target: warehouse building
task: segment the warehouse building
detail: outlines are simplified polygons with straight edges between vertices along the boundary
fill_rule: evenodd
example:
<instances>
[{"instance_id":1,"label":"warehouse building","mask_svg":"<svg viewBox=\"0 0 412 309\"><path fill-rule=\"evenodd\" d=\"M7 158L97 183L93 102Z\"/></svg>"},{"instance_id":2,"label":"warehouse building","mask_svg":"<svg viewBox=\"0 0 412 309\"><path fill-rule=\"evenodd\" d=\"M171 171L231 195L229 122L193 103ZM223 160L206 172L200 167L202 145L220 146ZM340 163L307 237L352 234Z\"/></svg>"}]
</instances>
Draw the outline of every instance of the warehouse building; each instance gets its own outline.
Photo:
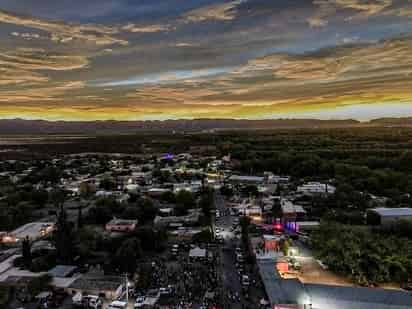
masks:
<instances>
[{"instance_id":1,"label":"warehouse building","mask_svg":"<svg viewBox=\"0 0 412 309\"><path fill-rule=\"evenodd\" d=\"M375 208L367 210L367 220L368 224L373 225L386 225L386 226L395 224L402 220L407 220L412 222L412 208L388 208L383 207L379 208Z\"/></svg>"}]
</instances>

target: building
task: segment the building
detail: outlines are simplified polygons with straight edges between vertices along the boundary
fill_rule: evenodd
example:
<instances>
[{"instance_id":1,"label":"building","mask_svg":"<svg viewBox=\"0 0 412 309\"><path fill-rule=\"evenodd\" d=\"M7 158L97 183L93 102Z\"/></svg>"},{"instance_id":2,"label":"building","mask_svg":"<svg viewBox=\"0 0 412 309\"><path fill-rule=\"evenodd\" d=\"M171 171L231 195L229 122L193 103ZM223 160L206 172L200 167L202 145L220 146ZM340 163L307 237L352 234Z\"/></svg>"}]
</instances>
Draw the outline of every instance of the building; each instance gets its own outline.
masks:
<instances>
[{"instance_id":1,"label":"building","mask_svg":"<svg viewBox=\"0 0 412 309\"><path fill-rule=\"evenodd\" d=\"M279 274L273 260L258 259L257 262L258 269L272 308L326 309L396 309L403 309L412 308L412 294L408 292L404 291L374 288L339 286L321 284L303 283L297 279L283 279Z\"/></svg>"},{"instance_id":2,"label":"building","mask_svg":"<svg viewBox=\"0 0 412 309\"><path fill-rule=\"evenodd\" d=\"M282 217L285 222L291 221L295 221L301 219L305 217L306 213L302 206L298 205L296 205L289 200L285 199L281 199L280 204L281 202Z\"/></svg>"},{"instance_id":3,"label":"building","mask_svg":"<svg viewBox=\"0 0 412 309\"><path fill-rule=\"evenodd\" d=\"M335 187L329 184L322 183L318 182L309 182L298 187L297 190L298 193L309 195L324 194L331 194L335 193L336 189Z\"/></svg>"},{"instance_id":4,"label":"building","mask_svg":"<svg viewBox=\"0 0 412 309\"><path fill-rule=\"evenodd\" d=\"M124 285L124 277L116 276L82 276L75 279L65 290L69 293L73 295L80 292L84 295L103 295L107 299L112 300L116 299L121 296L123 291Z\"/></svg>"},{"instance_id":5,"label":"building","mask_svg":"<svg viewBox=\"0 0 412 309\"><path fill-rule=\"evenodd\" d=\"M174 193L178 193L179 191L183 190L191 192L196 193L200 191L202 187L202 182L200 181L193 181L189 183L177 183L173 184L173 191Z\"/></svg>"},{"instance_id":6,"label":"building","mask_svg":"<svg viewBox=\"0 0 412 309\"><path fill-rule=\"evenodd\" d=\"M254 176L244 176L236 175L232 175L228 178L228 182L230 183L237 184L253 184L257 185L262 184L264 183L265 179L264 177Z\"/></svg>"},{"instance_id":7,"label":"building","mask_svg":"<svg viewBox=\"0 0 412 309\"><path fill-rule=\"evenodd\" d=\"M395 224L401 220L405 220L412 221L412 208L388 208L382 207L380 208L375 208L367 210L367 220L368 224L375 225L390 225Z\"/></svg>"},{"instance_id":8,"label":"building","mask_svg":"<svg viewBox=\"0 0 412 309\"><path fill-rule=\"evenodd\" d=\"M320 222L318 221L301 221L297 222L293 221L288 221L290 222L286 222L284 226L285 228L286 229L292 232L309 232L318 229L320 225Z\"/></svg>"},{"instance_id":9,"label":"building","mask_svg":"<svg viewBox=\"0 0 412 309\"><path fill-rule=\"evenodd\" d=\"M135 230L138 222L137 220L133 220L117 219L115 218L108 222L105 227L106 231L111 232L131 232Z\"/></svg>"},{"instance_id":10,"label":"building","mask_svg":"<svg viewBox=\"0 0 412 309\"><path fill-rule=\"evenodd\" d=\"M175 224L180 223L186 225L193 225L198 223L201 214L199 209L192 209L188 211L190 212L185 216L168 216L166 217L156 216L154 220L154 225L157 226L168 226L172 224Z\"/></svg>"}]
</instances>

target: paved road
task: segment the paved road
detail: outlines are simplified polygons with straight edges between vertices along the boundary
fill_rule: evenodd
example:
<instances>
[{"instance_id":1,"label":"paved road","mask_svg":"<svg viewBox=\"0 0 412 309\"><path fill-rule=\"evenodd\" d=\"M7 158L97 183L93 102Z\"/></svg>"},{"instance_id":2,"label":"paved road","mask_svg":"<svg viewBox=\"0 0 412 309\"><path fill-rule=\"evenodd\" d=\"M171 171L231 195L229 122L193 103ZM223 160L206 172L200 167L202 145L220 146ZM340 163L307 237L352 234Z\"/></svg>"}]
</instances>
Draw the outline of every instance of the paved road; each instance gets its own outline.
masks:
<instances>
[{"instance_id":1,"label":"paved road","mask_svg":"<svg viewBox=\"0 0 412 309\"><path fill-rule=\"evenodd\" d=\"M242 303L243 299L242 294L242 288L236 266L235 249L237 245L237 240L234 234L230 231L233 221L233 217L229 215L228 210L226 207L224 199L220 194L216 194L215 201L216 209L220 211L221 216L216 224L216 228L220 228L220 234L224 237L224 242L220 246L220 258L222 279L222 283L224 294L224 308L242 308ZM239 301L235 301L229 297L237 294L239 297Z\"/></svg>"}]
</instances>

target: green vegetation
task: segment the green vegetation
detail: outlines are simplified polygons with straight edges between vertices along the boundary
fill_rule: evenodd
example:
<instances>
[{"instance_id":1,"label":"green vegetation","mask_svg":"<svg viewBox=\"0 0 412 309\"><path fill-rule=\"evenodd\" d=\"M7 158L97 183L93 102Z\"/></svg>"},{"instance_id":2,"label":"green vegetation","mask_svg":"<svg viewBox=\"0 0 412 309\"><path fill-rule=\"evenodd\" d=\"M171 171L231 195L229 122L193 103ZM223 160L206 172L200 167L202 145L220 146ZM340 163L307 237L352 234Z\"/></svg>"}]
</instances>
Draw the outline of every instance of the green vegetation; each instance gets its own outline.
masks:
<instances>
[{"instance_id":1,"label":"green vegetation","mask_svg":"<svg viewBox=\"0 0 412 309\"><path fill-rule=\"evenodd\" d=\"M175 210L176 215L181 216L181 215L185 215L188 213L188 209L195 208L196 202L194 196L191 192L184 190L180 190L176 195L176 202L177 204Z\"/></svg>"},{"instance_id":2,"label":"green vegetation","mask_svg":"<svg viewBox=\"0 0 412 309\"><path fill-rule=\"evenodd\" d=\"M0 308L7 308L7 306L10 300L11 292L11 287L5 286L0 286Z\"/></svg>"},{"instance_id":3,"label":"green vegetation","mask_svg":"<svg viewBox=\"0 0 412 309\"><path fill-rule=\"evenodd\" d=\"M47 274L38 277L34 277L29 283L27 288L32 297L33 297L39 294L39 293L48 289L52 280L51 276Z\"/></svg>"},{"instance_id":4,"label":"green vegetation","mask_svg":"<svg viewBox=\"0 0 412 309\"><path fill-rule=\"evenodd\" d=\"M396 282L401 283L409 281L412 270L412 240L398 235L383 229L373 229L366 227L360 227L336 224L323 223L318 231L313 233L311 239L311 244L317 255L331 270L349 277L355 282L362 285L368 285L387 282Z\"/></svg>"},{"instance_id":5,"label":"green vegetation","mask_svg":"<svg viewBox=\"0 0 412 309\"><path fill-rule=\"evenodd\" d=\"M163 250L167 233L153 228L152 221L158 213L158 204L151 199L137 193L130 193L129 200L121 203L112 197L94 199L94 191L101 189L109 190L116 187L117 177L128 173L127 169L116 171L110 168L110 157L95 155L88 166L80 155L71 157L71 166L67 167L61 162L51 163L50 155L85 152L128 153L125 166L146 164L147 153L156 158L161 153L178 153L185 152L219 158L231 154L230 168L237 174L262 175L266 170L279 175L291 175L291 183L277 189L276 194L280 192L287 194L306 181L321 181L336 186L336 192L327 196L303 197L293 202L306 208L308 219L321 219L324 223L318 232L313 233L312 245L319 257L334 271L344 274L358 283L366 285L383 282L405 282L411 279L412 247L412 228L409 223L401 222L396 226L384 228L366 226L365 213L368 208L379 206L392 207L412 207L412 128L357 128L353 129L342 129L222 131L212 134L194 133L188 134L144 133L136 135L100 136L73 140L69 143L48 142L15 146L24 150L14 154L23 156L26 161L0 161L0 172L12 171L22 176L16 178L4 176L0 177L0 225L2 230L11 230L23 224L44 217L46 212L55 212L58 216L57 230L54 235L57 251L56 255L28 256L26 246L22 265L37 270L45 270L58 262L71 262L79 255L80 261L102 263L107 271L130 270L139 257ZM60 190L48 192L46 188L53 188L60 178L68 178L70 169L80 174L93 176L110 171L112 175L103 178L98 188L91 184L83 184L80 188L80 197L77 202L89 201L91 206L84 214L80 208L75 219L71 213L70 221L61 209L67 193ZM202 212L200 225L210 225L211 212L214 208L214 192L203 189L200 195L183 190L176 194L169 190L160 197L159 204L176 204L176 215L186 215L189 209L198 207ZM135 232L116 238L106 237L102 227L113 218L138 219L139 227ZM167 162L153 162L155 182L163 183L190 180L189 174L174 175L167 171ZM248 220L241 218L242 241L247 244L248 233L252 232ZM241 186L240 191L243 197L259 195L257 186ZM196 162L189 162L186 168L206 167L210 159L204 158ZM236 192L229 184L220 188L223 196L230 197ZM281 216L280 203L275 203L271 213L275 219ZM200 241L210 239L210 233L202 232L194 238ZM209 168L208 172L217 173L215 169ZM146 165L141 171L151 170ZM71 222L77 222L77 231ZM0 156L12 155L0 152Z\"/></svg>"}]
</instances>

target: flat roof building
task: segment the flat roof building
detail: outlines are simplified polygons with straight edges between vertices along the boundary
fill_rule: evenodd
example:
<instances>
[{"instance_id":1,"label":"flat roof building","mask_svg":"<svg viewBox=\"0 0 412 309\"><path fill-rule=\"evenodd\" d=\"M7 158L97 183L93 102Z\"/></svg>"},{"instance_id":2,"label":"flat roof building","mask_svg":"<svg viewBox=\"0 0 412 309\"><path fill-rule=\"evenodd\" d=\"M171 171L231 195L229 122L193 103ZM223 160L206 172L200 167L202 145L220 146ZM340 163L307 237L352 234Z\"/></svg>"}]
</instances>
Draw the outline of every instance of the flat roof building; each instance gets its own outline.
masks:
<instances>
[{"instance_id":1,"label":"flat roof building","mask_svg":"<svg viewBox=\"0 0 412 309\"><path fill-rule=\"evenodd\" d=\"M297 306L290 308L319 309L395 309L403 309L412 308L412 294L408 292L396 290L375 288L339 286L320 284L303 283L298 279L283 279L276 270L274 260L259 260L258 258L257 263L260 275L272 308L289 308L285 306Z\"/></svg>"},{"instance_id":2,"label":"flat roof building","mask_svg":"<svg viewBox=\"0 0 412 309\"><path fill-rule=\"evenodd\" d=\"M138 222L137 220L114 219L113 219L111 221L107 223L105 227L106 231L111 232L131 232L135 230Z\"/></svg>"},{"instance_id":3,"label":"flat roof building","mask_svg":"<svg viewBox=\"0 0 412 309\"><path fill-rule=\"evenodd\" d=\"M231 175L228 179L229 182L234 183L254 184L261 184L263 183L265 179L264 177L254 176L247 176L235 175Z\"/></svg>"},{"instance_id":4,"label":"flat roof building","mask_svg":"<svg viewBox=\"0 0 412 309\"><path fill-rule=\"evenodd\" d=\"M381 207L379 208L375 208L367 210L367 223L374 225L389 225L394 224L402 220L407 220L412 222L412 208L405 208L407 207L399 208L391 208Z\"/></svg>"}]
</instances>

